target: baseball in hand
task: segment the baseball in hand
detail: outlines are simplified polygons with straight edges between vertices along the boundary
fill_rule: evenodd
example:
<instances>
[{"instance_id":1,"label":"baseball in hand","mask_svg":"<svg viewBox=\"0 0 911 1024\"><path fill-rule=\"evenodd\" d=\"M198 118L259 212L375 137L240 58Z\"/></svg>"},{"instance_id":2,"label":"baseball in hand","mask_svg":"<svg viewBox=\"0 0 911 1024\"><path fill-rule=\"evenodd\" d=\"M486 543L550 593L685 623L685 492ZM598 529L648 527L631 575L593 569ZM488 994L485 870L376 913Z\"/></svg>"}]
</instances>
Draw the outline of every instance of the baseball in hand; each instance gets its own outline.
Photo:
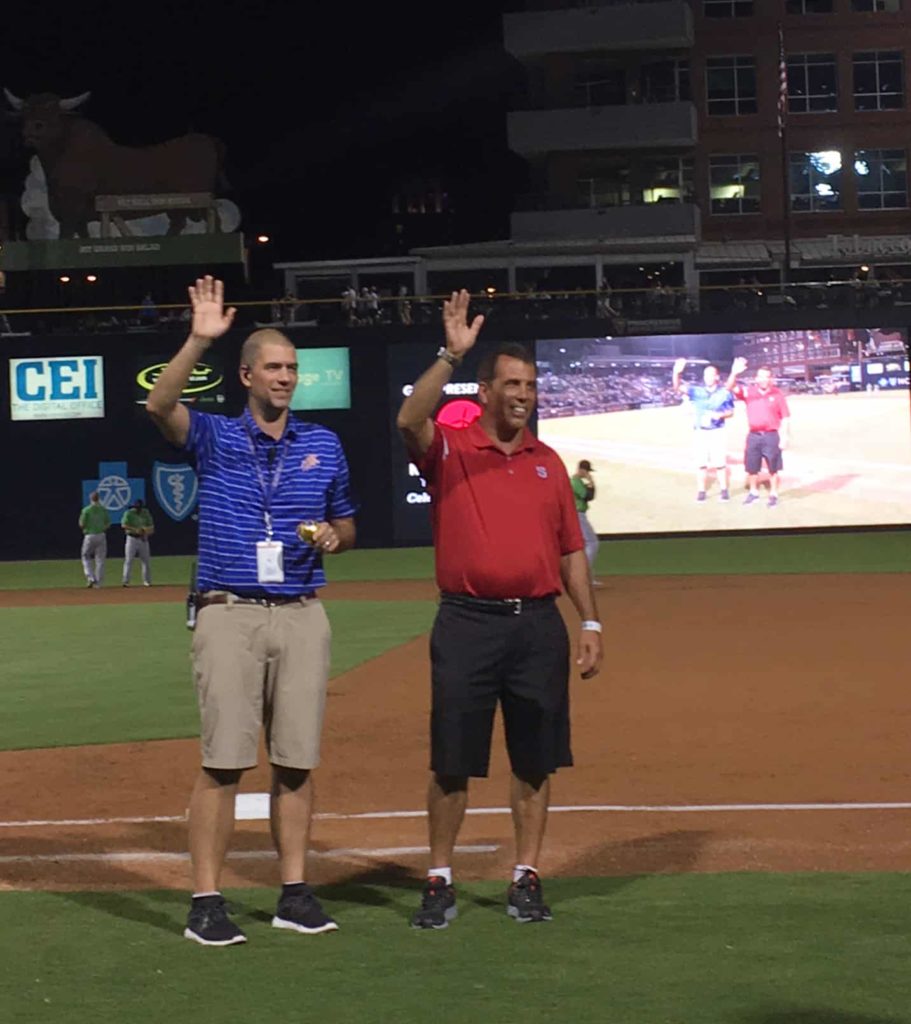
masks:
<instances>
[{"instance_id":1,"label":"baseball in hand","mask_svg":"<svg viewBox=\"0 0 911 1024\"><path fill-rule=\"evenodd\" d=\"M306 543L313 545L315 541L315 537L319 525L317 522L308 520L299 523L296 529L299 538Z\"/></svg>"}]
</instances>

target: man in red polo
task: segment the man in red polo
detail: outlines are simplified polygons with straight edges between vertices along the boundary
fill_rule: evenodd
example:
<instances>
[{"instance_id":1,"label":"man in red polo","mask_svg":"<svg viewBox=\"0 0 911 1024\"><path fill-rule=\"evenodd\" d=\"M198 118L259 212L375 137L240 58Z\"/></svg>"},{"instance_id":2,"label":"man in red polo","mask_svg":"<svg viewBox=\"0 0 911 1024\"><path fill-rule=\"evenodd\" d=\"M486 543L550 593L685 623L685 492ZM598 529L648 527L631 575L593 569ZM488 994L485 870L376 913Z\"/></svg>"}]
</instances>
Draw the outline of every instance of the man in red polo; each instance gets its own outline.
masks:
<instances>
[{"instance_id":1,"label":"man in red polo","mask_svg":"<svg viewBox=\"0 0 911 1024\"><path fill-rule=\"evenodd\" d=\"M745 450L744 463L749 483L749 492L743 504L750 505L760 500L758 478L764 459L767 465L770 482L769 508L777 506L780 474L783 467L782 451L789 445L790 412L785 395L773 384L771 369L765 366L758 368L754 384L744 386L736 384L736 377L747 368L747 361L739 356L733 363L727 386L734 396L745 403L749 429Z\"/></svg>"},{"instance_id":2,"label":"man in red polo","mask_svg":"<svg viewBox=\"0 0 911 1024\"><path fill-rule=\"evenodd\" d=\"M487 776L493 720L497 704L501 703L512 774L510 797L516 840L516 863L507 898L507 913L519 922L550 921L537 870L549 802L549 777L557 768L572 765L569 730L569 640L554 598L565 589L582 619L577 661L584 679L595 675L601 663L601 630L569 479L557 453L536 439L527 426L536 404L536 369L531 355L520 345L505 345L483 357L478 371L481 418L460 431L434 422L431 415L454 369L475 342L484 317L467 318L470 295L464 290L443 304L446 342L401 407L396 423L431 492L437 580L442 597L431 637L432 686L431 769L428 797L431 866L413 928L445 928L457 914L450 862L466 808L469 777Z\"/></svg>"}]
</instances>

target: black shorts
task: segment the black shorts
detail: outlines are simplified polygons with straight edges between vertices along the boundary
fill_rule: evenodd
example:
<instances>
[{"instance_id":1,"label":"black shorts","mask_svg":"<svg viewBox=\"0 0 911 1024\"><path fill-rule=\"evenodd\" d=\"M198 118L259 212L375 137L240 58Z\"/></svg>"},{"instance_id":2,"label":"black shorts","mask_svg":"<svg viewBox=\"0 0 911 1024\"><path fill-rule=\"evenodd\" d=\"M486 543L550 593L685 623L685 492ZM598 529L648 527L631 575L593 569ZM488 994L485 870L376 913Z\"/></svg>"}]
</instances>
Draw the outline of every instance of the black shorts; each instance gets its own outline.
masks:
<instances>
[{"instance_id":1,"label":"black shorts","mask_svg":"<svg viewBox=\"0 0 911 1024\"><path fill-rule=\"evenodd\" d=\"M488 774L492 729L498 701L502 706L507 749L513 772L521 778L537 778L572 764L569 715L569 641L563 620L553 600L539 602L517 613L502 614L442 599L431 634L432 688L431 739L431 770L439 775L484 777Z\"/></svg>"},{"instance_id":2,"label":"black shorts","mask_svg":"<svg viewBox=\"0 0 911 1024\"><path fill-rule=\"evenodd\" d=\"M764 432L751 431L747 437L744 461L746 473L753 475L761 471L763 458L765 459L770 475L780 472L783 467L783 460L780 445L779 435L778 431Z\"/></svg>"}]
</instances>

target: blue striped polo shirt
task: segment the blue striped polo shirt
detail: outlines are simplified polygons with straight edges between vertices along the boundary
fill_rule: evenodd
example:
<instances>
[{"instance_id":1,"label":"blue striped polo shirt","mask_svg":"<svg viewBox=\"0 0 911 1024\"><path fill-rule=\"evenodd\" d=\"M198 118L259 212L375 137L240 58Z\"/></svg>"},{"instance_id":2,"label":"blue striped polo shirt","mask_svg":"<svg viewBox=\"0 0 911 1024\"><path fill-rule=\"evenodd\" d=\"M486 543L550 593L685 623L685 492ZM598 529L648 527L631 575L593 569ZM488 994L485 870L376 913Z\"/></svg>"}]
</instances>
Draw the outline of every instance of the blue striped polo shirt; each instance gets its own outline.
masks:
<instances>
[{"instance_id":1,"label":"blue striped polo shirt","mask_svg":"<svg viewBox=\"0 0 911 1024\"><path fill-rule=\"evenodd\" d=\"M296 526L303 520L323 521L354 516L357 508L351 497L347 463L338 437L329 429L289 417L282 439L276 440L260 431L248 409L235 418L204 413L190 408L190 428L185 450L195 458L199 484L199 530L197 586L200 591L227 590L242 596L295 596L326 585L321 552L297 537ZM283 542L285 583L260 584L257 580L256 542L266 539L264 495L260 480L268 487L273 478L276 482L270 503L274 539Z\"/></svg>"}]
</instances>

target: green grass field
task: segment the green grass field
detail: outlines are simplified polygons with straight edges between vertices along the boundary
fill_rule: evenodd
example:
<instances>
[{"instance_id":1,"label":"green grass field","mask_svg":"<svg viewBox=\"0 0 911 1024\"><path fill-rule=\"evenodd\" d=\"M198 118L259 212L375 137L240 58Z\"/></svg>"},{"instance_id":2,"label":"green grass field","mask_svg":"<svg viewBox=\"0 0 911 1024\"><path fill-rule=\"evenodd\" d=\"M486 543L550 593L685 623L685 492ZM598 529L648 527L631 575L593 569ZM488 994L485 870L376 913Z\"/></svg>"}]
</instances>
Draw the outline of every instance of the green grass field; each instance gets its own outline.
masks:
<instances>
[{"instance_id":1,"label":"green grass field","mask_svg":"<svg viewBox=\"0 0 911 1024\"><path fill-rule=\"evenodd\" d=\"M603 540L595 569L598 575L654 575L775 572L902 572L911 570L911 530L878 530L865 532L825 532L790 535L698 536ZM430 548L354 550L332 561L328 568L330 582L431 579L433 575L433 554ZM83 588L84 584L80 562L76 559L0 563L0 590L22 590L40 588ZM193 561L190 556L160 556L153 559L154 578L157 585L187 586ZM907 517L911 522L911 505Z\"/></svg>"},{"instance_id":2,"label":"green grass field","mask_svg":"<svg viewBox=\"0 0 911 1024\"><path fill-rule=\"evenodd\" d=\"M4 653L4 671L0 680L0 697L5 711L0 718L0 750L23 748L185 737L197 735L198 720L189 662L189 634L183 624L185 611L182 604L98 605L89 607L7 608L0 613L0 648ZM427 601L380 602L327 601L327 611L335 634L345 639L333 645L331 675L337 675L430 629L435 606Z\"/></svg>"},{"instance_id":3,"label":"green grass field","mask_svg":"<svg viewBox=\"0 0 911 1024\"><path fill-rule=\"evenodd\" d=\"M540 421L539 437L558 450L569 468L585 457L595 465L598 494L589 515L597 532L627 533L906 524L911 516L911 443L907 392L825 396L798 396L790 399L793 443L785 454L780 506L772 511L763 504L744 509L743 446L747 428L742 407L726 427L734 499L729 503L718 502L718 486L713 487L708 502L697 506L695 468L691 450L693 436L691 412L686 406L636 410Z\"/></svg>"},{"instance_id":4,"label":"green grass field","mask_svg":"<svg viewBox=\"0 0 911 1024\"><path fill-rule=\"evenodd\" d=\"M414 1024L429 1019L448 1024L892 1024L911 1023L907 907L911 899L911 879L903 875L766 876L743 874L552 880L548 892L556 918L551 925L521 928L503 913L503 886L493 882L460 887L460 917L446 932L414 932L406 923L416 901L416 890L355 883L323 892L342 926L336 934L307 938L269 928L274 894L264 889L229 893L250 940L245 947L206 950L177 938L187 909L184 894L172 892L0 894L0 959L0 1016L17 1024L190 1021L196 1024L222 1024L226 1021L316 1021L344 1024Z\"/></svg>"}]
</instances>

